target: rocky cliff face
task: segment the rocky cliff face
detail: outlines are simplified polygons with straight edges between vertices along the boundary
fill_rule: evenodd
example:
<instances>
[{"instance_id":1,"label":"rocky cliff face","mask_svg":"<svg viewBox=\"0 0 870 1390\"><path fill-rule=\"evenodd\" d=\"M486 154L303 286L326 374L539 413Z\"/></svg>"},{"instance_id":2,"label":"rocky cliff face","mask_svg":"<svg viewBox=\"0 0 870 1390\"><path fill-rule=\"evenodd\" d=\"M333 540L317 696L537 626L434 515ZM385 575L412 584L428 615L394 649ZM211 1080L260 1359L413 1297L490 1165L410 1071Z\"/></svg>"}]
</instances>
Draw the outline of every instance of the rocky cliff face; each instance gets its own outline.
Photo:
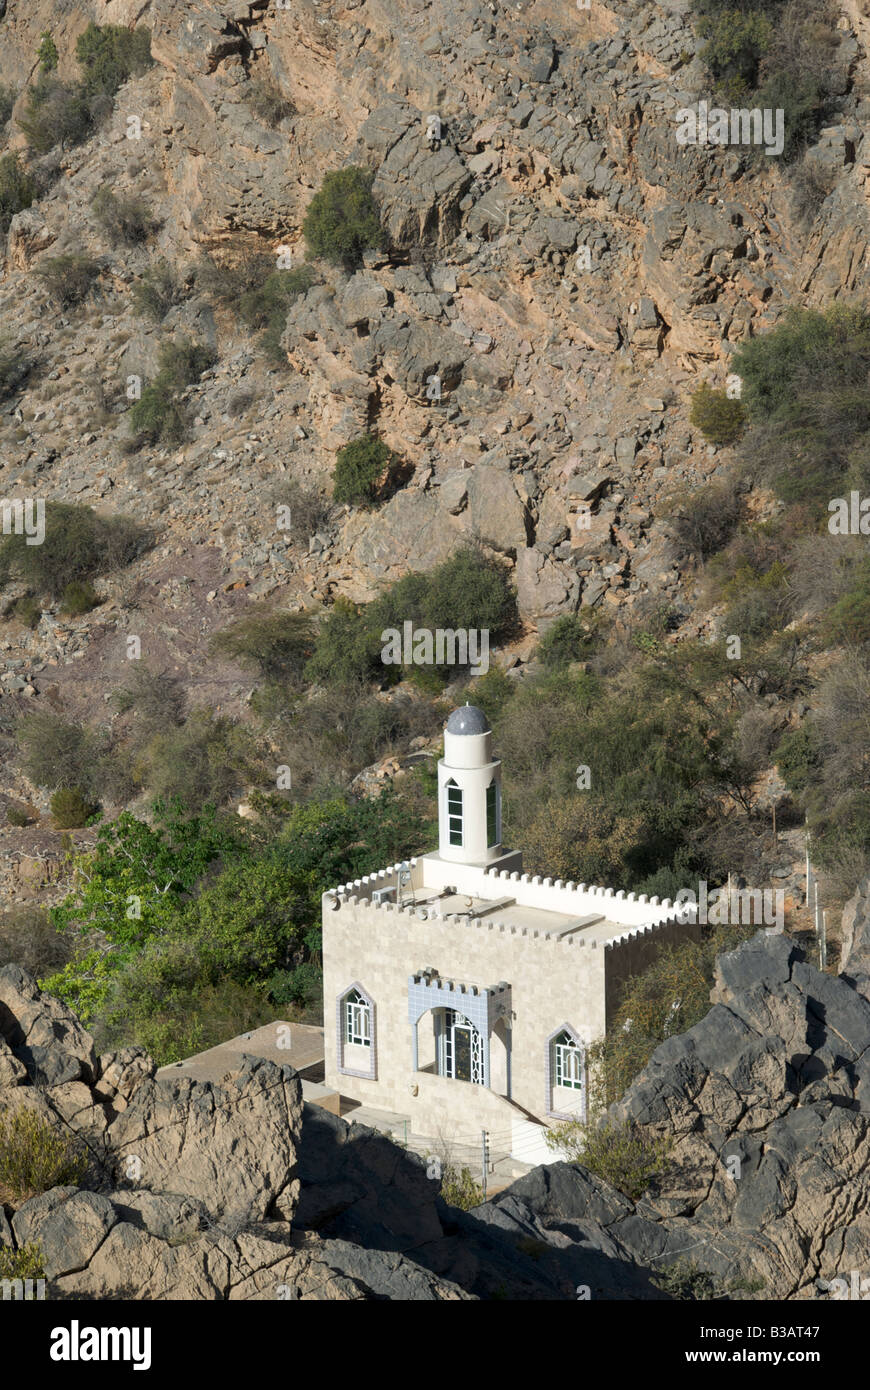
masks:
<instances>
[{"instance_id":1,"label":"rocky cliff face","mask_svg":"<svg viewBox=\"0 0 870 1390\"><path fill-rule=\"evenodd\" d=\"M95 17L150 25L156 67L123 89L109 130L62 160L63 178L11 227L0 301L9 333L41 354L55 387L49 402L18 401L1 479L3 490L49 480L56 494L165 517L169 549L220 546L221 580L298 599L342 593L361 598L409 567L434 565L462 535L476 534L515 566L522 615L533 624L586 602L626 608L651 587L672 592L680 579L655 507L665 485L703 486L722 465L686 424L686 396L701 374L721 379L731 345L773 323L785 303L854 291L864 275L867 235L860 34L845 27L836 60L842 70L843 119L817 147L835 185L811 231L793 221L783 172L744 149L676 145L676 111L705 89L685 4L502 5L313 5L131 3L114 0ZM154 254L181 265L202 249L249 244L302 256L301 217L324 173L349 161L371 167L392 251L352 277L329 270L291 314L283 340L291 373L271 373L202 297L175 308L160 329L147 327L131 313L129 287ZM89 429L82 388L93 372L111 395L131 373L149 376L161 336L182 327L221 347L221 362L191 393L197 410L194 441L172 454L126 463L112 447L127 426ZM325 483L338 445L374 427L415 466L411 482L375 519L338 509L318 536L277 534L263 485L284 473ZM47 322L33 270L43 255L84 249L101 259L101 310L73 345L69 323ZM49 26L66 54L89 16L11 3L2 22L5 71L20 82L29 75L40 29ZM153 251L111 248L88 210L102 185L146 195L162 225ZM248 109L248 77L273 76L297 112L271 131ZM255 418L232 418L228 398L242 384L260 397ZM591 498L594 525L578 533L575 510ZM44 629L31 640L33 651L49 656L55 633ZM428 113L443 121L437 149L424 138ZM129 115L141 119L142 140L124 139ZM425 396L432 375L441 378L441 403Z\"/></svg>"},{"instance_id":2,"label":"rocky cliff face","mask_svg":"<svg viewBox=\"0 0 870 1390\"><path fill-rule=\"evenodd\" d=\"M161 521L161 544L114 582L96 613L68 621L55 611L0 637L0 698L20 711L38 693L76 717L105 714L104 696L124 679L126 634L135 631L154 664L176 671L198 700L241 707L248 687L237 668L201 668L204 643L252 597L268 595L295 609L343 595L362 601L405 572L437 565L462 539L478 538L512 571L527 637L582 604L625 615L649 593L680 607L686 635L708 630L660 512L663 496L677 488L702 489L727 471L724 456L688 426L688 396L702 377L722 384L733 345L773 324L785 305L856 292L865 283L867 254L866 21L855 9L843 13L835 60L842 112L812 153L833 188L810 225L794 217L788 172L748 149L676 144L676 111L708 93L685 0L663 6L620 0L580 9L564 0L529 5L396 3L174 3L170 0L111 0L80 10L58 0L10 1L0 22L3 80L22 90L33 75L40 32L53 30L63 78L75 75L74 42L88 20L150 27L155 66L120 89L112 118L88 144L63 152L45 195L11 222L0 289L0 310L9 344L39 368L0 413L0 496L48 495ZM370 168L390 245L352 276L318 263L315 284L290 311L282 340L287 370L272 369L238 325L194 291L156 327L134 313L131 288L160 257L184 272L203 251L304 254L301 219L324 174L349 161ZM129 377L153 377L160 342L182 331L214 347L220 360L189 390L193 437L180 447L125 455ZM276 507L289 480L328 494L336 447L373 428L409 462L409 480L376 514L334 505L318 529L276 527ZM72 252L96 257L101 272L85 318L56 312L35 273L46 258ZM150 246L113 246L92 212L93 195L103 188L145 199L160 227ZM271 129L251 109L251 79L273 80L294 111ZM7 886L16 893L21 853L13 836ZM425 138L430 114L442 120L440 141ZM10 782L9 795L32 797L34 789ZM130 117L141 123L140 139L127 139ZM24 143L12 120L9 147Z\"/></svg>"},{"instance_id":3,"label":"rocky cliff face","mask_svg":"<svg viewBox=\"0 0 870 1390\"><path fill-rule=\"evenodd\" d=\"M291 1068L248 1057L218 1084L155 1079L153 1062L138 1048L96 1058L91 1038L64 1005L40 993L31 977L13 965L0 972L0 1112L32 1109L76 1139L89 1158L82 1185L55 1188L0 1211L0 1245L39 1244L54 1296L107 1298L249 1298L354 1299L570 1298L662 1298L670 1270L688 1269L724 1297L827 1298L829 1283L870 1261L868 1207L870 1005L847 976L833 977L815 970L785 937L760 934L718 962L712 1009L698 1025L661 1046L608 1118L632 1123L672 1143L664 1173L636 1203L580 1166L561 1163L540 1167L468 1214L445 1206L421 1159L374 1132L301 1103L300 1082Z\"/></svg>"}]
</instances>

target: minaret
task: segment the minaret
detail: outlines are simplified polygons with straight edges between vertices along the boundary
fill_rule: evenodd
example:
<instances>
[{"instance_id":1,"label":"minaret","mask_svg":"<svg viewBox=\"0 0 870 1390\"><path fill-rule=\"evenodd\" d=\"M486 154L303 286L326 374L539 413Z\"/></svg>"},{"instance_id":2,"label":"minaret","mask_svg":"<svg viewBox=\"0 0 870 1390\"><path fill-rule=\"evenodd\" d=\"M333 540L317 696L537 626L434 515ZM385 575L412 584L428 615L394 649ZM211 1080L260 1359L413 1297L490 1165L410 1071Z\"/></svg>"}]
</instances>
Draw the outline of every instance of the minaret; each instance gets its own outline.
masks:
<instances>
[{"instance_id":1,"label":"minaret","mask_svg":"<svg viewBox=\"0 0 870 1390\"><path fill-rule=\"evenodd\" d=\"M501 763L491 755L491 733L486 717L479 708L467 704L451 714L445 727L444 754L438 765L439 823L439 852L442 860L464 864L488 864L502 856L501 837Z\"/></svg>"}]
</instances>

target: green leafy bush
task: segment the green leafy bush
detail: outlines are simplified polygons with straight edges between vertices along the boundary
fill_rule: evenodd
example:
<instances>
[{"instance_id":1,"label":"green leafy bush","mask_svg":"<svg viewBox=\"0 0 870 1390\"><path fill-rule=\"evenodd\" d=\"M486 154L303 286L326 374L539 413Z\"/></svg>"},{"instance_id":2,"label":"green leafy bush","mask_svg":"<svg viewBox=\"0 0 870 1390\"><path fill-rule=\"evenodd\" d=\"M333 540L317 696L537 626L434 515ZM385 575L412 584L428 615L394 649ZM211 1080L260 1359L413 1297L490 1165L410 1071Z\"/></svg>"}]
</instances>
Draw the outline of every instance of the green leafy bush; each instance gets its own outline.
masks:
<instances>
[{"instance_id":1,"label":"green leafy bush","mask_svg":"<svg viewBox=\"0 0 870 1390\"><path fill-rule=\"evenodd\" d=\"M311 621L307 614L265 610L249 614L233 623L211 638L211 649L219 654L245 665L253 665L266 680L299 682L313 649L314 639Z\"/></svg>"},{"instance_id":2,"label":"green leafy bush","mask_svg":"<svg viewBox=\"0 0 870 1390\"><path fill-rule=\"evenodd\" d=\"M821 755L817 737L811 724L804 724L799 727L786 733L780 742L775 755L776 765L787 787L797 793L803 793L809 785L817 781L821 767Z\"/></svg>"},{"instance_id":3,"label":"green leafy bush","mask_svg":"<svg viewBox=\"0 0 870 1390\"><path fill-rule=\"evenodd\" d=\"M7 803L6 808L6 823L11 826L18 828L23 828L33 823L34 816L32 812L24 807L15 805L14 803Z\"/></svg>"},{"instance_id":4,"label":"green leafy bush","mask_svg":"<svg viewBox=\"0 0 870 1390\"><path fill-rule=\"evenodd\" d=\"M301 265L293 269L277 269L274 256L247 242L232 248L220 260L208 255L201 259L196 269L197 286L251 329L261 330L260 347L268 358L278 365L286 364L286 355L280 343L290 305L310 288L315 278L310 266Z\"/></svg>"},{"instance_id":5,"label":"green leafy bush","mask_svg":"<svg viewBox=\"0 0 870 1390\"><path fill-rule=\"evenodd\" d=\"M94 197L91 206L98 221L114 244L122 243L135 244L146 242L159 225L145 202L139 198L127 196L119 197L106 186L102 186Z\"/></svg>"},{"instance_id":6,"label":"green leafy bush","mask_svg":"<svg viewBox=\"0 0 870 1390\"><path fill-rule=\"evenodd\" d=\"M307 1009L316 1002L320 947L320 895L324 884L342 882L419 851L430 835L410 804L386 789L376 803L336 797L299 806L284 801L259 825L216 814L212 806L189 816L179 804L154 803L148 823L125 812L99 829L95 849L75 855L71 890L51 914L63 940L81 936L82 950L44 983L47 990L68 1002L106 1048L140 1042L162 1063L175 1060L274 1018L275 1006L266 1002L271 985ZM140 915L132 920L117 908L132 895L139 899Z\"/></svg>"},{"instance_id":7,"label":"green leafy bush","mask_svg":"<svg viewBox=\"0 0 870 1390\"><path fill-rule=\"evenodd\" d=\"M339 596L320 625L315 642L315 649L306 669L306 680L331 686L351 687L355 684L374 679L377 674L381 641L364 608L360 609L346 598Z\"/></svg>"},{"instance_id":8,"label":"green leafy bush","mask_svg":"<svg viewBox=\"0 0 870 1390\"><path fill-rule=\"evenodd\" d=\"M251 327L263 329L260 339L260 345L266 356L277 364L286 364L286 354L281 344L289 307L301 295L305 294L315 281L310 267L304 265L292 270L274 270L261 284L245 292L238 301L238 312L241 319Z\"/></svg>"},{"instance_id":9,"label":"green leafy bush","mask_svg":"<svg viewBox=\"0 0 870 1390\"><path fill-rule=\"evenodd\" d=\"M140 398L130 410L130 428L137 447L146 442L167 445L181 442L188 436L188 417L182 403L172 396L167 395L165 390L156 382L144 388Z\"/></svg>"},{"instance_id":10,"label":"green leafy bush","mask_svg":"<svg viewBox=\"0 0 870 1390\"><path fill-rule=\"evenodd\" d=\"M283 120L295 113L295 106L280 90L275 81L271 79L254 78L248 83L244 94L246 102L255 117L263 124L273 129L280 125Z\"/></svg>"},{"instance_id":11,"label":"green leafy bush","mask_svg":"<svg viewBox=\"0 0 870 1390\"><path fill-rule=\"evenodd\" d=\"M307 1014L315 1012L322 1007L322 971L313 961L307 961L288 970L275 970L267 980L266 985L269 998L274 1006L278 1008L290 1006Z\"/></svg>"},{"instance_id":12,"label":"green leafy bush","mask_svg":"<svg viewBox=\"0 0 870 1390\"><path fill-rule=\"evenodd\" d=\"M153 382L146 387L130 411L130 426L132 434L160 444L177 442L187 436L187 415L179 393L200 377L216 360L216 355L212 349L188 339L181 339L175 342L164 343L158 357L158 372Z\"/></svg>"},{"instance_id":13,"label":"green leafy bush","mask_svg":"<svg viewBox=\"0 0 870 1390\"><path fill-rule=\"evenodd\" d=\"M782 562L776 561L768 569L760 571L745 563L741 564L731 579L723 586L722 595L729 605L725 617L727 630L745 637L763 637L782 627L788 619L790 597L787 586L787 570Z\"/></svg>"},{"instance_id":14,"label":"green leafy bush","mask_svg":"<svg viewBox=\"0 0 870 1390\"><path fill-rule=\"evenodd\" d=\"M77 40L76 55L82 72L79 80L72 84L62 82L54 76L52 67L42 69L28 94L27 109L18 122L33 150L45 154L54 147L80 144L88 138L112 109L114 96L121 85L131 77L141 75L151 65L150 48L150 31L144 28L130 29L119 26L98 26L91 22Z\"/></svg>"},{"instance_id":15,"label":"green leafy bush","mask_svg":"<svg viewBox=\"0 0 870 1390\"><path fill-rule=\"evenodd\" d=\"M5 1245L0 1246L0 1280L39 1280L45 1277L44 1261L40 1246L36 1243L25 1243L14 1250Z\"/></svg>"},{"instance_id":16,"label":"green leafy bush","mask_svg":"<svg viewBox=\"0 0 870 1390\"><path fill-rule=\"evenodd\" d=\"M808 75L797 76L791 71L772 73L755 94L754 99L763 110L783 110L784 140L782 158L786 162L795 160L812 141L823 122L828 105L824 85L818 78Z\"/></svg>"},{"instance_id":17,"label":"green leafy bush","mask_svg":"<svg viewBox=\"0 0 870 1390\"><path fill-rule=\"evenodd\" d=\"M31 206L35 196L35 189L33 181L23 167L17 153L11 152L0 157L0 233L4 234L8 231L13 215Z\"/></svg>"},{"instance_id":18,"label":"green leafy bush","mask_svg":"<svg viewBox=\"0 0 870 1390\"><path fill-rule=\"evenodd\" d=\"M440 1190L441 1198L450 1206L465 1211L469 1211L483 1203L485 1199L482 1185L476 1181L470 1169L448 1163L443 1167Z\"/></svg>"},{"instance_id":19,"label":"green leafy bush","mask_svg":"<svg viewBox=\"0 0 870 1390\"><path fill-rule=\"evenodd\" d=\"M185 337L165 343L162 347L158 359L159 374L157 379L171 391L180 391L195 381L216 362L218 356L213 349Z\"/></svg>"},{"instance_id":20,"label":"green leafy bush","mask_svg":"<svg viewBox=\"0 0 870 1390\"><path fill-rule=\"evenodd\" d=\"M566 1121L548 1130L544 1137L549 1147L565 1156L568 1161L580 1164L631 1199L637 1201L648 1189L652 1183L666 1171L673 1142L671 1138L658 1137L631 1123L620 1125L611 1124L598 1128L575 1121Z\"/></svg>"},{"instance_id":21,"label":"green leafy bush","mask_svg":"<svg viewBox=\"0 0 870 1390\"><path fill-rule=\"evenodd\" d=\"M51 798L50 807L55 823L59 829L81 828L95 812L96 807L85 799L76 787L64 787L54 792Z\"/></svg>"},{"instance_id":22,"label":"green leafy bush","mask_svg":"<svg viewBox=\"0 0 870 1390\"><path fill-rule=\"evenodd\" d=\"M406 668L400 665L384 666L381 655L384 630L395 629L402 633L404 621L429 630L488 630L490 645L504 639L516 623L516 603L509 577L503 567L473 548L463 548L426 574L411 573L395 583L378 599L359 610L345 600L336 601L318 632L313 656L307 667L307 678L329 686L348 685L367 680L394 682L405 676L416 678L434 675L441 685L462 675L462 668L453 665Z\"/></svg>"},{"instance_id":23,"label":"green leafy bush","mask_svg":"<svg viewBox=\"0 0 870 1390\"><path fill-rule=\"evenodd\" d=\"M719 1284L708 1273L698 1270L696 1266L687 1260L678 1260L673 1264L666 1266L651 1280L655 1285L673 1298L683 1301L704 1301L722 1299L723 1293Z\"/></svg>"},{"instance_id":24,"label":"green leafy bush","mask_svg":"<svg viewBox=\"0 0 870 1390\"><path fill-rule=\"evenodd\" d=\"M29 147L38 154L46 154L56 146L63 148L83 143L95 128L95 117L91 103L79 85L70 85L49 74L41 74L28 92L25 110L18 118L18 124L27 138Z\"/></svg>"},{"instance_id":25,"label":"green leafy bush","mask_svg":"<svg viewBox=\"0 0 870 1390\"><path fill-rule=\"evenodd\" d=\"M708 41L701 52L724 100L748 104L750 93L753 107L772 110L783 109L785 134L782 158L787 162L801 153L835 109L835 100L844 76L837 52L840 36L836 28L836 12L827 1L809 8L800 0L694 0L697 33ZM755 147L756 158L763 158L760 147Z\"/></svg>"},{"instance_id":26,"label":"green leafy bush","mask_svg":"<svg viewBox=\"0 0 870 1390\"><path fill-rule=\"evenodd\" d=\"M716 390L703 382L693 394L690 412L690 422L699 429L707 440L716 445L723 446L735 442L743 431L745 411L740 400L729 398L724 390Z\"/></svg>"},{"instance_id":27,"label":"green leafy bush","mask_svg":"<svg viewBox=\"0 0 870 1390\"><path fill-rule=\"evenodd\" d=\"M402 474L402 461L377 435L369 434L360 437L343 446L337 451L334 475L333 498L335 502L356 505L370 505L387 497Z\"/></svg>"},{"instance_id":28,"label":"green leafy bush","mask_svg":"<svg viewBox=\"0 0 870 1390\"><path fill-rule=\"evenodd\" d=\"M539 648L539 658L548 669L557 669L586 659L595 648L603 620L596 610L588 610L582 614L578 613L565 614L555 620L543 636Z\"/></svg>"},{"instance_id":29,"label":"green leafy bush","mask_svg":"<svg viewBox=\"0 0 870 1390\"><path fill-rule=\"evenodd\" d=\"M67 1185L77 1185L82 1181L87 1167L86 1158L69 1135L53 1127L34 1110L22 1109L14 1112L0 1109L0 1203L7 1202L17 1207L32 1197L56 1187Z\"/></svg>"},{"instance_id":30,"label":"green leafy bush","mask_svg":"<svg viewBox=\"0 0 870 1390\"><path fill-rule=\"evenodd\" d=\"M168 1065L225 1042L227 1038L247 1033L273 1020L274 1012L259 988L227 979L211 979L198 961L193 944L173 938L165 943L153 943L113 980L107 1000L92 1027L100 1047L110 1050L134 1043L144 1047L159 1065Z\"/></svg>"},{"instance_id":31,"label":"green leafy bush","mask_svg":"<svg viewBox=\"0 0 870 1390\"><path fill-rule=\"evenodd\" d=\"M735 100L756 86L762 57L769 47L772 34L772 25L768 16L752 11L727 9L716 14L703 16L698 25L699 34L709 40L699 54L727 95Z\"/></svg>"},{"instance_id":32,"label":"green leafy bush","mask_svg":"<svg viewBox=\"0 0 870 1390\"><path fill-rule=\"evenodd\" d=\"M91 258L77 254L68 254L42 261L35 272L43 281L52 297L61 308L65 309L82 303L89 294L100 273L99 264Z\"/></svg>"},{"instance_id":33,"label":"green leafy bush","mask_svg":"<svg viewBox=\"0 0 870 1390\"><path fill-rule=\"evenodd\" d=\"M37 53L37 57L41 72L46 73L57 68L59 59L58 51L50 31L44 30L40 37L41 41Z\"/></svg>"},{"instance_id":34,"label":"green leafy bush","mask_svg":"<svg viewBox=\"0 0 870 1390\"><path fill-rule=\"evenodd\" d=\"M37 594L45 593L56 599L61 598L68 585L75 581L83 582L127 565L143 551L151 539L150 532L125 515L106 517L83 505L47 501L45 509L45 538L40 546L27 545L25 536L12 533L0 539L0 587L14 578L27 583Z\"/></svg>"},{"instance_id":35,"label":"green leafy bush","mask_svg":"<svg viewBox=\"0 0 870 1390\"><path fill-rule=\"evenodd\" d=\"M81 616L93 610L101 601L93 586L89 581L73 580L65 587L62 597L60 611L64 614L70 616Z\"/></svg>"},{"instance_id":36,"label":"green leafy bush","mask_svg":"<svg viewBox=\"0 0 870 1390\"><path fill-rule=\"evenodd\" d=\"M18 622L32 630L37 627L42 614L42 608L33 594L26 594L17 598L8 610L8 614Z\"/></svg>"},{"instance_id":37,"label":"green leafy bush","mask_svg":"<svg viewBox=\"0 0 870 1390\"><path fill-rule=\"evenodd\" d=\"M86 95L105 95L113 98L120 87L133 76L140 76L153 64L150 48L151 34L149 29L142 27L132 29L114 25L98 26L91 22L77 40L76 55L82 71L82 88Z\"/></svg>"},{"instance_id":38,"label":"green leafy bush","mask_svg":"<svg viewBox=\"0 0 870 1390\"><path fill-rule=\"evenodd\" d=\"M748 474L773 486L783 500L790 503L803 502L826 507L848 469L856 447L870 431L870 399L866 387L870 363L870 314L863 305L835 303L823 311L790 307L775 330L738 346L733 363L743 382L743 397L752 425L742 448Z\"/></svg>"},{"instance_id":39,"label":"green leafy bush","mask_svg":"<svg viewBox=\"0 0 870 1390\"><path fill-rule=\"evenodd\" d=\"M227 867L214 885L201 892L192 904L186 917L185 931L196 941L200 959L220 977L229 977L243 984L271 973L301 955L309 913L308 897L299 891L280 856L266 856L253 862Z\"/></svg>"},{"instance_id":40,"label":"green leafy bush","mask_svg":"<svg viewBox=\"0 0 870 1390\"><path fill-rule=\"evenodd\" d=\"M365 250L379 248L385 243L380 223L380 214L372 193L373 174L358 167L351 166L327 174L308 207L303 223L303 231L311 253L350 270L359 267Z\"/></svg>"}]
</instances>

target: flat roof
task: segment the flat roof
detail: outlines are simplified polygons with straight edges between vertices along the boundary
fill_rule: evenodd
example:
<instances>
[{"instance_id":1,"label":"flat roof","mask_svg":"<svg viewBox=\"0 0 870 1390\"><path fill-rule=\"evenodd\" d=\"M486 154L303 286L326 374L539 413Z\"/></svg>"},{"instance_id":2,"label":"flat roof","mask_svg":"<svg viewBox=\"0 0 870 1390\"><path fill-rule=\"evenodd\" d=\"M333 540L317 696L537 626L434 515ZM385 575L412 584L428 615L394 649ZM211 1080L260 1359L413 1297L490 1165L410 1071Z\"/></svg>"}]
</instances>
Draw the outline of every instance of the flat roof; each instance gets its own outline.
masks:
<instances>
[{"instance_id":1,"label":"flat roof","mask_svg":"<svg viewBox=\"0 0 870 1390\"><path fill-rule=\"evenodd\" d=\"M469 916L474 920L484 922L489 921L563 937L571 936L593 942L604 942L623 935L632 929L628 925L611 921L602 914L592 913L582 916L519 904L509 897L488 898L462 893L448 894L419 888L414 894L414 905L418 908L425 908L433 917L454 915ZM405 906L410 906L410 894L405 894L402 899Z\"/></svg>"},{"instance_id":2,"label":"flat roof","mask_svg":"<svg viewBox=\"0 0 870 1390\"><path fill-rule=\"evenodd\" d=\"M180 1062L168 1064L157 1071L158 1076L188 1077L200 1081L220 1082L226 1073L237 1068L242 1055L266 1058L281 1065L288 1064L298 1072L321 1063L324 1058L323 1027L276 1020L251 1031L235 1037Z\"/></svg>"}]
</instances>

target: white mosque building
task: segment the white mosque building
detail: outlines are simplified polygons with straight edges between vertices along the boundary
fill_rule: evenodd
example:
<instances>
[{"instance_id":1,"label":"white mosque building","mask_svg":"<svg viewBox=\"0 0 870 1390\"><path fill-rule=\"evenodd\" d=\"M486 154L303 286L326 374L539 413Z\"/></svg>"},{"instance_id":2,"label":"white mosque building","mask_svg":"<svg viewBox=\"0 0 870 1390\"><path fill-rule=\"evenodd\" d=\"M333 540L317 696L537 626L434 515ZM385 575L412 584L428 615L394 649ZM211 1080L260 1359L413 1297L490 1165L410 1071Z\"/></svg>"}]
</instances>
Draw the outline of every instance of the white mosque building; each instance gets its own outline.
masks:
<instances>
[{"instance_id":1,"label":"white mosque building","mask_svg":"<svg viewBox=\"0 0 870 1390\"><path fill-rule=\"evenodd\" d=\"M608 1027L625 980L645 967L661 947L697 934L697 926L668 902L602 887L530 876L522 872L522 854L501 844L501 763L493 756L491 731L481 710L468 704L453 711L444 730L444 756L438 763L439 849L327 891L323 896L323 953L326 1084L351 1101L408 1118L413 1135L461 1140L484 1129L500 1136L503 1149L531 1162L553 1160L542 1139L545 1126L587 1113L587 1049Z\"/></svg>"}]
</instances>

